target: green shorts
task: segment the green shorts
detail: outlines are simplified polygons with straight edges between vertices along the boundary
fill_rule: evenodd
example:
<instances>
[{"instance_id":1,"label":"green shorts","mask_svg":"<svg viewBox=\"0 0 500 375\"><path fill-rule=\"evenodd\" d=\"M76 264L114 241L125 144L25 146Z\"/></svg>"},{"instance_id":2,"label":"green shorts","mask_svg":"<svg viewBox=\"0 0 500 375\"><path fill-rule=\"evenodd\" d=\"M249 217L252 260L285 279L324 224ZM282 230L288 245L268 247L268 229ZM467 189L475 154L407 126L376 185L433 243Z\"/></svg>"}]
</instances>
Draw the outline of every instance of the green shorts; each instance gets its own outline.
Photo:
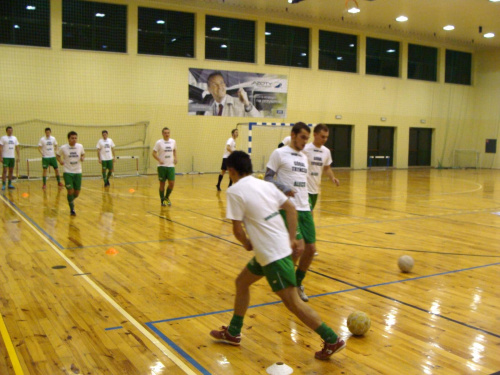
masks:
<instances>
[{"instance_id":1,"label":"green shorts","mask_svg":"<svg viewBox=\"0 0 500 375\"><path fill-rule=\"evenodd\" d=\"M6 168L14 168L15 164L15 158L3 158L3 167Z\"/></svg>"},{"instance_id":2,"label":"green shorts","mask_svg":"<svg viewBox=\"0 0 500 375\"><path fill-rule=\"evenodd\" d=\"M312 212L317 202L318 196L318 194L309 194L309 202L311 210Z\"/></svg>"},{"instance_id":3,"label":"green shorts","mask_svg":"<svg viewBox=\"0 0 500 375\"><path fill-rule=\"evenodd\" d=\"M297 286L295 272L295 268L291 256L284 257L263 267L256 261L254 256L247 265L248 270L253 274L260 276L265 276L274 293L275 292L282 290L288 287L293 287Z\"/></svg>"},{"instance_id":4,"label":"green shorts","mask_svg":"<svg viewBox=\"0 0 500 375\"><path fill-rule=\"evenodd\" d=\"M80 173L63 173L63 177L65 182L65 185L68 190L74 189L75 190L81 190L82 178L82 174Z\"/></svg>"},{"instance_id":5,"label":"green shorts","mask_svg":"<svg viewBox=\"0 0 500 375\"><path fill-rule=\"evenodd\" d=\"M160 182L165 182L166 180L171 181L175 181L175 167L164 167L160 166L157 168L158 172L158 178Z\"/></svg>"},{"instance_id":6,"label":"green shorts","mask_svg":"<svg viewBox=\"0 0 500 375\"><path fill-rule=\"evenodd\" d=\"M103 171L104 170L108 169L109 170L113 170L113 160L104 160L102 161L101 162Z\"/></svg>"},{"instance_id":7,"label":"green shorts","mask_svg":"<svg viewBox=\"0 0 500 375\"><path fill-rule=\"evenodd\" d=\"M299 240L304 239L306 244L312 244L316 242L316 238L315 227L311 211L297 211L298 215L298 219L296 239ZM280 210L280 213L284 220L287 227L286 214L284 210Z\"/></svg>"},{"instance_id":8,"label":"green shorts","mask_svg":"<svg viewBox=\"0 0 500 375\"><path fill-rule=\"evenodd\" d=\"M42 168L44 169L48 169L49 166L51 166L55 169L58 169L58 165L56 157L43 157L42 160Z\"/></svg>"}]
</instances>

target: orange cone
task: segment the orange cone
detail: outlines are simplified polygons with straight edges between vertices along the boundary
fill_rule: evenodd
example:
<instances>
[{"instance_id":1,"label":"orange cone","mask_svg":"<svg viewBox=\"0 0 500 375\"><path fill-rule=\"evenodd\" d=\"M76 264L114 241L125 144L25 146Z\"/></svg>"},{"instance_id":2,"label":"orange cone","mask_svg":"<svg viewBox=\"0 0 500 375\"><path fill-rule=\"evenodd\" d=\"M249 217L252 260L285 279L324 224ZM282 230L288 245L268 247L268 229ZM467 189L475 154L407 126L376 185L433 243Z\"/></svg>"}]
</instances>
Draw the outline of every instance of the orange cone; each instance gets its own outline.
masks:
<instances>
[{"instance_id":1,"label":"orange cone","mask_svg":"<svg viewBox=\"0 0 500 375\"><path fill-rule=\"evenodd\" d=\"M112 248L109 248L106 252L106 254L110 255L114 255L118 254L118 251L114 248L110 247Z\"/></svg>"}]
</instances>

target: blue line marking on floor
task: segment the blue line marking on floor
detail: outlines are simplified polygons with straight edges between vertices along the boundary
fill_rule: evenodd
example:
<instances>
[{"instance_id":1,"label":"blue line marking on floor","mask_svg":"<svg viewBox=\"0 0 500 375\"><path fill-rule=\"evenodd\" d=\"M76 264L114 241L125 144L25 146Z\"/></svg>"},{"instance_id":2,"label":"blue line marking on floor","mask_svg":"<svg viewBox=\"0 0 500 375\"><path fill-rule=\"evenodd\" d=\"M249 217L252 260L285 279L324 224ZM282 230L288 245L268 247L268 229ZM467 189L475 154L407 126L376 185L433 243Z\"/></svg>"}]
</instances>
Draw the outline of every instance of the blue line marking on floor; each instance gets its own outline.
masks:
<instances>
[{"instance_id":1,"label":"blue line marking on floor","mask_svg":"<svg viewBox=\"0 0 500 375\"><path fill-rule=\"evenodd\" d=\"M105 331L109 331L114 330L121 329L124 327L122 326L115 326L117 327L113 327L105 328Z\"/></svg>"},{"instance_id":2,"label":"blue line marking on floor","mask_svg":"<svg viewBox=\"0 0 500 375\"><path fill-rule=\"evenodd\" d=\"M171 347L186 360L204 375L211 375L211 373L202 366L188 354L159 330L153 323L144 323L160 337Z\"/></svg>"}]
</instances>

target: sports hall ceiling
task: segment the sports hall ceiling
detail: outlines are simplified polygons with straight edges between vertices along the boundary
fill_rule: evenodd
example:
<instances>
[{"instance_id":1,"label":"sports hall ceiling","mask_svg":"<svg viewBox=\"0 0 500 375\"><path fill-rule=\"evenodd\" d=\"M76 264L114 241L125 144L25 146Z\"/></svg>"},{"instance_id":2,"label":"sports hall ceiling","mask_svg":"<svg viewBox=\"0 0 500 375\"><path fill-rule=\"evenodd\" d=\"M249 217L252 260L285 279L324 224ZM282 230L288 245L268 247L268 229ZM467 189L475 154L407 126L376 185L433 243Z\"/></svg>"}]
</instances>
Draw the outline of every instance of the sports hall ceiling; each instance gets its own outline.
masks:
<instances>
[{"instance_id":1,"label":"sports hall ceiling","mask_svg":"<svg viewBox=\"0 0 500 375\"><path fill-rule=\"evenodd\" d=\"M490 0L357 0L360 12L356 14L347 13L346 0L302 0L295 4L289 4L287 0L152 0L155 2L165 4L175 4L216 9L221 11L236 12L245 17L264 13L275 19L312 22L322 26L329 25L348 31L373 33L412 40L431 43L445 43L469 49L500 48L500 1L494 2ZM402 15L408 17L408 21L403 23L397 22L396 18ZM451 31L442 30L445 25L452 25L456 28ZM354 0L347 0L347 7L350 8L356 5ZM494 33L495 37L488 39L483 36L487 33ZM482 26L482 33L478 30Z\"/></svg>"}]
</instances>

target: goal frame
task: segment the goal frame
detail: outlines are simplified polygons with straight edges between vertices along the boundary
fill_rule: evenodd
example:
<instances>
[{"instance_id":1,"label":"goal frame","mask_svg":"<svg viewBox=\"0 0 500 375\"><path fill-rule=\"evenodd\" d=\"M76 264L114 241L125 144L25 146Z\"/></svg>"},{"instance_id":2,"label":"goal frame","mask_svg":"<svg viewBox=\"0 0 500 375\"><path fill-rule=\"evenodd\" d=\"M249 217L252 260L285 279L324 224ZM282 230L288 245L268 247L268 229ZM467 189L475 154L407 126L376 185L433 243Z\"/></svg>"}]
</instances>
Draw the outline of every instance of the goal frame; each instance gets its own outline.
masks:
<instances>
[{"instance_id":1,"label":"goal frame","mask_svg":"<svg viewBox=\"0 0 500 375\"><path fill-rule=\"evenodd\" d=\"M470 169L479 169L480 167L480 153L478 150L472 149L454 149L453 152L452 168L455 169L461 169L461 168L465 169L469 168ZM457 157L460 153L465 154L473 154L475 155L474 160L474 166L464 166L458 165Z\"/></svg>"}]
</instances>

